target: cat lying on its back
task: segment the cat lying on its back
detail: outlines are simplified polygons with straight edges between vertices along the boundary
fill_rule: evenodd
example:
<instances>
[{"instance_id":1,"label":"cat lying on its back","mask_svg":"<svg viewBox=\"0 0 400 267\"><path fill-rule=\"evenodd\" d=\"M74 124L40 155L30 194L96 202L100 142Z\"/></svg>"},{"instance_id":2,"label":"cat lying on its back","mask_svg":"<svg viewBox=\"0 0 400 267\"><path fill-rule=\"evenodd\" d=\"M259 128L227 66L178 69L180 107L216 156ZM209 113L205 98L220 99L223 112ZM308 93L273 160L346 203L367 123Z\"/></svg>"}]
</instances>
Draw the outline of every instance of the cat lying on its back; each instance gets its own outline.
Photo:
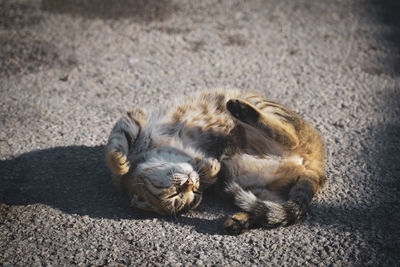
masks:
<instances>
[{"instance_id":1,"label":"cat lying on its back","mask_svg":"<svg viewBox=\"0 0 400 267\"><path fill-rule=\"evenodd\" d=\"M320 134L299 116L282 105L268 100L254 93L244 93L234 90L224 91L207 91L187 97L162 109L155 110L147 115L140 108L130 112L116 123L110 135L106 150L106 161L120 187L129 194L132 206L164 215L174 214L196 208L200 204L204 190L218 181L223 191L231 196L235 204L244 211L230 216L224 223L224 232L231 234L240 234L249 228L260 227L273 227L289 225L301 219L308 208L312 198L325 181L324 170L324 146Z\"/></svg>"}]
</instances>

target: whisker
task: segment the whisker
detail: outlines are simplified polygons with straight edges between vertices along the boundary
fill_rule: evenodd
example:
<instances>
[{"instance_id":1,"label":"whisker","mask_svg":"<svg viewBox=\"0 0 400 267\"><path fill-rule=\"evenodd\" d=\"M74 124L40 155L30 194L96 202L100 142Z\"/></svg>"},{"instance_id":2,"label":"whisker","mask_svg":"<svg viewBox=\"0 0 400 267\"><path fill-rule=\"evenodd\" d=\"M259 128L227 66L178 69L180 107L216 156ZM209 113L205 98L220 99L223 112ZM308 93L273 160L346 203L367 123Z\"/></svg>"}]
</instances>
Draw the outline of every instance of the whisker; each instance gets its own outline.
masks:
<instances>
[{"instance_id":1,"label":"whisker","mask_svg":"<svg viewBox=\"0 0 400 267\"><path fill-rule=\"evenodd\" d=\"M177 219L176 215L176 211L175 202L172 207L173 207L172 212L172 214L175 219Z\"/></svg>"},{"instance_id":2,"label":"whisker","mask_svg":"<svg viewBox=\"0 0 400 267\"><path fill-rule=\"evenodd\" d=\"M164 207L166 207L166 205L168 201L169 200L165 199L161 201L161 205Z\"/></svg>"},{"instance_id":3,"label":"whisker","mask_svg":"<svg viewBox=\"0 0 400 267\"><path fill-rule=\"evenodd\" d=\"M208 170L201 169L201 171L200 169L198 173L200 177L201 176L202 176L208 172Z\"/></svg>"}]
</instances>

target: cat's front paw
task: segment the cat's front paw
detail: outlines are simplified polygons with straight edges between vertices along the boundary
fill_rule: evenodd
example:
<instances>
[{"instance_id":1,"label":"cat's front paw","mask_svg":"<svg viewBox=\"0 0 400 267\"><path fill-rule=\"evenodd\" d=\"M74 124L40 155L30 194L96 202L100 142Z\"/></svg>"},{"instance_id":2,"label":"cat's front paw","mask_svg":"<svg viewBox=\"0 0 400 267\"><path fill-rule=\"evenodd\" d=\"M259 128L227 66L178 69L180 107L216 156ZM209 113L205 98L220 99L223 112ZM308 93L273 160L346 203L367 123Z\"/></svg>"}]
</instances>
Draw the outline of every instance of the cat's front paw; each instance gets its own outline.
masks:
<instances>
[{"instance_id":1,"label":"cat's front paw","mask_svg":"<svg viewBox=\"0 0 400 267\"><path fill-rule=\"evenodd\" d=\"M249 221L249 217L248 213L242 212L240 212L233 215L226 220L223 225L223 229L226 234L233 235L239 235L248 231L250 225Z\"/></svg>"},{"instance_id":2,"label":"cat's front paw","mask_svg":"<svg viewBox=\"0 0 400 267\"><path fill-rule=\"evenodd\" d=\"M114 174L119 175L123 175L127 173L129 171L130 165L126 155L125 155L121 152L117 150L113 150L107 153L107 161L108 165Z\"/></svg>"},{"instance_id":3,"label":"cat's front paw","mask_svg":"<svg viewBox=\"0 0 400 267\"><path fill-rule=\"evenodd\" d=\"M216 177L219 172L221 168L220 162L217 159L213 158L207 158L206 161L207 168L209 172L209 176L212 177Z\"/></svg>"},{"instance_id":4,"label":"cat's front paw","mask_svg":"<svg viewBox=\"0 0 400 267\"><path fill-rule=\"evenodd\" d=\"M196 165L197 169L200 179L200 186L199 190L202 191L209 187L215 183L217 179L217 175L219 172L221 168L221 164L220 163L217 159L213 158L209 157L211 158L200 159L202 160L198 159L196 161Z\"/></svg>"}]
</instances>

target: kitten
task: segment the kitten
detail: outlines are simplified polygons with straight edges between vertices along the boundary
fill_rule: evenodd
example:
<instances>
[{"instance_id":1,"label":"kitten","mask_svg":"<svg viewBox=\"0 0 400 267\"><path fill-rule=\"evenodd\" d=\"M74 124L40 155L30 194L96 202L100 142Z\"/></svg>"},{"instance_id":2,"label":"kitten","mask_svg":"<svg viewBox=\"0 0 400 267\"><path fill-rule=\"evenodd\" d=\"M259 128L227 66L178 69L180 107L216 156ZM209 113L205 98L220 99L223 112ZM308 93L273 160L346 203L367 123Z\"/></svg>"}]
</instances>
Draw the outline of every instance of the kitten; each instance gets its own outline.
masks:
<instances>
[{"instance_id":1,"label":"kitten","mask_svg":"<svg viewBox=\"0 0 400 267\"><path fill-rule=\"evenodd\" d=\"M202 192L213 184L223 185L214 188L229 195L237 206L244 210L229 217L222 226L227 234L240 234L251 228L285 226L296 222L304 216L314 195L325 182L324 167L324 145L320 134L297 114L280 104L270 101L255 93L245 93L235 90L207 91L189 96L165 107L147 114L139 108L130 112L116 123L110 135L106 149L106 161L113 174L115 180L130 197L132 206L140 209L152 211L162 215L172 215L196 208L202 200Z\"/></svg>"}]
</instances>

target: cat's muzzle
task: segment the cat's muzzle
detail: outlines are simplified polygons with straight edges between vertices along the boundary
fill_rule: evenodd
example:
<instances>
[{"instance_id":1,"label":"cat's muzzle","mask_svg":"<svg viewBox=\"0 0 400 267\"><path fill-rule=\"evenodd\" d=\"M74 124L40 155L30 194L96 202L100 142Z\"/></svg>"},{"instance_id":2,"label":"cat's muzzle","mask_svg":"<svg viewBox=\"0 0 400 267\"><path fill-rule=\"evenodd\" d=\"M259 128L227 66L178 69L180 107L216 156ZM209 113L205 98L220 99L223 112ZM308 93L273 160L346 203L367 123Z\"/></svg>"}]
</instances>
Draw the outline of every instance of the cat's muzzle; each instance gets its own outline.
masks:
<instances>
[{"instance_id":1,"label":"cat's muzzle","mask_svg":"<svg viewBox=\"0 0 400 267\"><path fill-rule=\"evenodd\" d=\"M181 193L186 193L192 191L195 185L194 180L193 182L192 178L188 177L188 179L181 185L177 188L177 191Z\"/></svg>"}]
</instances>

